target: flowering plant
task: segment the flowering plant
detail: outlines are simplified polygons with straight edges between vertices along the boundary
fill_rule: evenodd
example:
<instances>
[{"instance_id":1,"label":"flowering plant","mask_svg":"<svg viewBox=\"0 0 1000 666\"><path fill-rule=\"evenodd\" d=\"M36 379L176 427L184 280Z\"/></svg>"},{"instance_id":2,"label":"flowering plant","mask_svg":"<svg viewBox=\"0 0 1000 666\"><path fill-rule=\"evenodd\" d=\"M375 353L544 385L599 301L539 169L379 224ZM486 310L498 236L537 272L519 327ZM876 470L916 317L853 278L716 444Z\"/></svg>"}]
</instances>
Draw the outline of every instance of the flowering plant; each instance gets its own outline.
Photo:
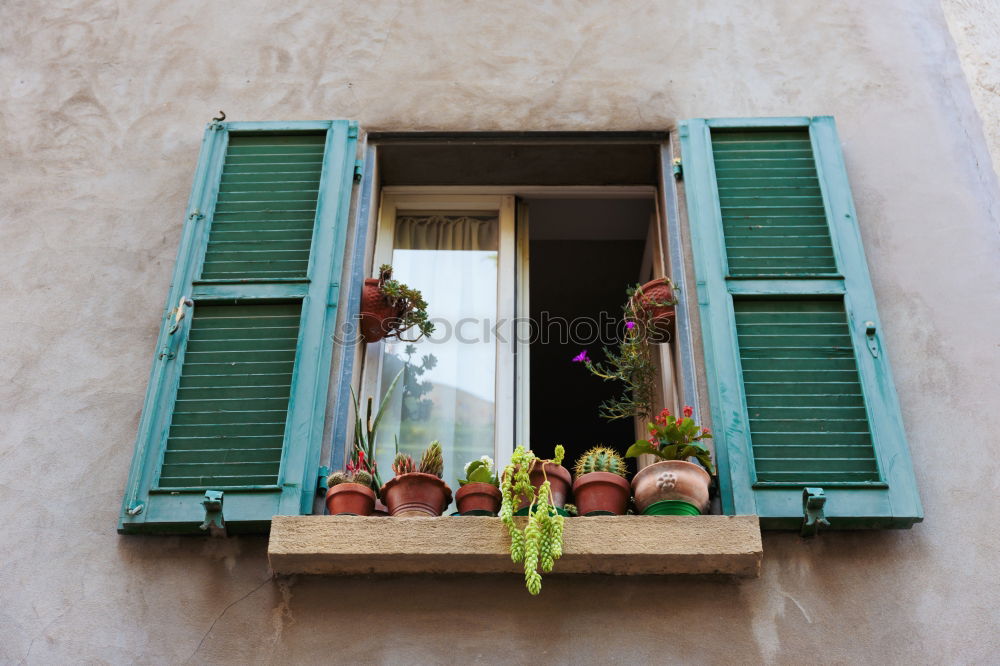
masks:
<instances>
[{"instance_id":1,"label":"flowering plant","mask_svg":"<svg viewBox=\"0 0 1000 666\"><path fill-rule=\"evenodd\" d=\"M668 409L663 409L653 422L648 424L650 438L636 441L626 452L626 457L634 458L644 454L653 454L664 460L684 460L693 456L710 474L714 473L710 451L699 441L713 437L708 429L698 426L693 419L693 409L689 406L684 406L682 416L673 416Z\"/></svg>"},{"instance_id":2,"label":"flowering plant","mask_svg":"<svg viewBox=\"0 0 1000 666\"><path fill-rule=\"evenodd\" d=\"M494 461L488 456L485 455L480 458L469 462L465 467L465 479L459 479L460 486L464 486L469 483L487 483L499 488L500 481L495 469Z\"/></svg>"},{"instance_id":3,"label":"flowering plant","mask_svg":"<svg viewBox=\"0 0 1000 666\"><path fill-rule=\"evenodd\" d=\"M348 461L344 471L336 472L329 475L327 479L327 487L332 488L337 485L344 483L355 483L370 487L373 480L373 470L368 465L363 451L359 450L356 453L358 462Z\"/></svg>"},{"instance_id":4,"label":"flowering plant","mask_svg":"<svg viewBox=\"0 0 1000 666\"><path fill-rule=\"evenodd\" d=\"M630 288L627 293L629 297L623 307L625 330L617 349L605 348L606 361L596 363L589 357L586 348L573 358L573 362L582 363L590 373L606 381L618 381L624 386L621 395L604 401L600 406L600 415L609 420L637 417L645 419L652 417L658 371L654 361L648 333L652 328L652 313L650 309L636 308L632 296L636 291Z\"/></svg>"}]
</instances>

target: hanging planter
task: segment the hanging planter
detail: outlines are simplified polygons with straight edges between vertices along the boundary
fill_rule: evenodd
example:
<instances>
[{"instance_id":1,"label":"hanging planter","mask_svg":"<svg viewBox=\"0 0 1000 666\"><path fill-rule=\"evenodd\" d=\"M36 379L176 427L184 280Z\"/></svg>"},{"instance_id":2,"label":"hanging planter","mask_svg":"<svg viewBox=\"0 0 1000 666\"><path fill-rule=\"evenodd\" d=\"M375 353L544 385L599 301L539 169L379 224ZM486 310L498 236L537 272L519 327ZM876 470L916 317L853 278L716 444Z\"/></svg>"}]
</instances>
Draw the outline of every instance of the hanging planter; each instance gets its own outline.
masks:
<instances>
[{"instance_id":1,"label":"hanging planter","mask_svg":"<svg viewBox=\"0 0 1000 666\"><path fill-rule=\"evenodd\" d=\"M433 332L434 326L428 320L427 305L420 292L392 279L392 266L382 265L379 271L379 278L365 279L361 301L359 329L362 339L369 344L387 338L395 337L403 341L414 342ZM405 332L417 327L417 335L413 337L402 337Z\"/></svg>"},{"instance_id":2,"label":"hanging planter","mask_svg":"<svg viewBox=\"0 0 1000 666\"><path fill-rule=\"evenodd\" d=\"M660 343L670 341L674 335L676 315L675 307L678 301L675 294L675 288L669 278L664 277L655 279L635 288L631 296L630 305L637 322L643 329L651 342Z\"/></svg>"}]
</instances>

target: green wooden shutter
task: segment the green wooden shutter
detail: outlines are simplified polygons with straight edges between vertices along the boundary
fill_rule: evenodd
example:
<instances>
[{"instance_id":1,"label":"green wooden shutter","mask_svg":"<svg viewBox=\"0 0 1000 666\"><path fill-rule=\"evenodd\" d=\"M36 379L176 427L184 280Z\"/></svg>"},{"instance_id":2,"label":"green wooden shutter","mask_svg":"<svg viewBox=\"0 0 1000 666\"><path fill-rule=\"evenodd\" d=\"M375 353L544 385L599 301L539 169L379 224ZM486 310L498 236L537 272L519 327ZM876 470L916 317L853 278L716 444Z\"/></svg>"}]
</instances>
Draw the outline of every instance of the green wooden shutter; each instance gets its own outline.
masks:
<instances>
[{"instance_id":1,"label":"green wooden shutter","mask_svg":"<svg viewBox=\"0 0 1000 666\"><path fill-rule=\"evenodd\" d=\"M206 517L206 491L222 492L222 517L229 532L267 531L273 515L310 513L316 488L335 319L355 161L357 126L347 121L279 123L212 123L206 131L142 415L119 526L121 532L198 532Z\"/></svg>"},{"instance_id":2,"label":"green wooden shutter","mask_svg":"<svg viewBox=\"0 0 1000 666\"><path fill-rule=\"evenodd\" d=\"M680 128L686 194L694 254L706 371L724 511L729 514L757 514L766 528L795 529L803 523L803 489L821 488L826 498L824 513L833 528L907 527L923 518L847 178L832 117L688 120Z\"/></svg>"}]
</instances>

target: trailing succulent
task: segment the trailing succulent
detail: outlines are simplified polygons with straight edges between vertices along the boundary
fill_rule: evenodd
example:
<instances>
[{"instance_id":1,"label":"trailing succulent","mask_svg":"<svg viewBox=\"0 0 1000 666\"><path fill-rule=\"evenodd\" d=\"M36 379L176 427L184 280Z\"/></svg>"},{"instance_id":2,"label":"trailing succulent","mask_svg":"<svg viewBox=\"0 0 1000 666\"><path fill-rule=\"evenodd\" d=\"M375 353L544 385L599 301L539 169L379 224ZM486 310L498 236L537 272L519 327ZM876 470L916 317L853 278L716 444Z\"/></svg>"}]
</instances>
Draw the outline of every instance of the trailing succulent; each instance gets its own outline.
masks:
<instances>
[{"instance_id":1,"label":"trailing succulent","mask_svg":"<svg viewBox=\"0 0 1000 666\"><path fill-rule=\"evenodd\" d=\"M444 464L442 447L438 441L433 441L424 452L418 466L410 455L400 452L396 453L391 467L397 477L407 473L419 472L433 475L439 478L442 476Z\"/></svg>"},{"instance_id":2,"label":"trailing succulent","mask_svg":"<svg viewBox=\"0 0 1000 666\"><path fill-rule=\"evenodd\" d=\"M556 445L554 458L550 461L538 459L533 452L519 445L515 450L510 463L504 470L501 480L502 503L499 516L508 530L511 541L511 558L516 563L523 561L526 587L530 594L537 595L541 589L541 572L549 573L562 552L564 517L557 512L553 504L550 481L546 478L536 492L530 481L529 472L536 466L549 462L561 464L565 449L560 445ZM527 520L523 529L518 527L514 519L514 512L523 499L530 501Z\"/></svg>"},{"instance_id":3,"label":"trailing succulent","mask_svg":"<svg viewBox=\"0 0 1000 666\"><path fill-rule=\"evenodd\" d=\"M420 291L412 288L392 278L392 265L382 264L379 270L379 290L387 303L399 313L398 318L393 322L393 330L389 337L394 336L404 341L415 342L434 331L434 326L429 320L427 310L427 304ZM403 338L401 334L414 327L418 328L419 334L414 338Z\"/></svg>"},{"instance_id":4,"label":"trailing succulent","mask_svg":"<svg viewBox=\"0 0 1000 666\"><path fill-rule=\"evenodd\" d=\"M592 472L607 472L615 474L624 478L627 474L627 466L622 456L610 448L598 446L587 451L578 459L574 468L574 473L577 478Z\"/></svg>"}]
</instances>

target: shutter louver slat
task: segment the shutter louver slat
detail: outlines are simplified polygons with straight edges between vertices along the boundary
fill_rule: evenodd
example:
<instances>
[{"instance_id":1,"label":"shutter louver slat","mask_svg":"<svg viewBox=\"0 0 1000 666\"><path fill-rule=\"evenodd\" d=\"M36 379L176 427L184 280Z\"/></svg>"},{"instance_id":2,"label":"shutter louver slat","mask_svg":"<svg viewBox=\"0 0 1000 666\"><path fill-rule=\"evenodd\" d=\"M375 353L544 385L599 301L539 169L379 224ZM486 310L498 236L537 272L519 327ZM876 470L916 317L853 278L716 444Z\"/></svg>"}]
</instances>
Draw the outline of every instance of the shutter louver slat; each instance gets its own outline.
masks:
<instances>
[{"instance_id":1,"label":"shutter louver slat","mask_svg":"<svg viewBox=\"0 0 1000 666\"><path fill-rule=\"evenodd\" d=\"M231 136L228 145L210 234L201 276L201 280L234 280L284 278L305 278L307 270L323 160L325 134L282 137Z\"/></svg>"},{"instance_id":2,"label":"shutter louver slat","mask_svg":"<svg viewBox=\"0 0 1000 666\"><path fill-rule=\"evenodd\" d=\"M277 483L292 376L301 307L299 303L198 306L194 312L186 354L158 486L162 488L193 487L221 488L244 485L267 485Z\"/></svg>"},{"instance_id":3,"label":"shutter louver slat","mask_svg":"<svg viewBox=\"0 0 1000 666\"><path fill-rule=\"evenodd\" d=\"M836 273L836 266L814 159L807 128L773 131L726 131L713 133L712 142L714 161L730 274L734 276L782 275L787 276Z\"/></svg>"}]
</instances>

